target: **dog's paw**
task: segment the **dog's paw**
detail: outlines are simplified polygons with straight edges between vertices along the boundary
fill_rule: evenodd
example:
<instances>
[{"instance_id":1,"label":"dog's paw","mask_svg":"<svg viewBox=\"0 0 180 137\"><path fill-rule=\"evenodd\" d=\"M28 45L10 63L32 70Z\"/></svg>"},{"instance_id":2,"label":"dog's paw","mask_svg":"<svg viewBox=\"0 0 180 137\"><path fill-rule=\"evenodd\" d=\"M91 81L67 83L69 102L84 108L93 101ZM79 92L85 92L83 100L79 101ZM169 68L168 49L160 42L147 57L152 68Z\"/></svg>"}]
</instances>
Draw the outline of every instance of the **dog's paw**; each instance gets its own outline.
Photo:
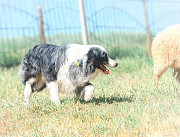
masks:
<instances>
[{"instance_id":1,"label":"dog's paw","mask_svg":"<svg viewBox=\"0 0 180 137\"><path fill-rule=\"evenodd\" d=\"M26 99L25 101L24 99L23 106L25 106L25 107L29 105L29 99Z\"/></svg>"},{"instance_id":2,"label":"dog's paw","mask_svg":"<svg viewBox=\"0 0 180 137\"><path fill-rule=\"evenodd\" d=\"M55 105L60 106L58 105L62 105L61 104L60 100L55 100L57 101L53 101Z\"/></svg>"}]
</instances>

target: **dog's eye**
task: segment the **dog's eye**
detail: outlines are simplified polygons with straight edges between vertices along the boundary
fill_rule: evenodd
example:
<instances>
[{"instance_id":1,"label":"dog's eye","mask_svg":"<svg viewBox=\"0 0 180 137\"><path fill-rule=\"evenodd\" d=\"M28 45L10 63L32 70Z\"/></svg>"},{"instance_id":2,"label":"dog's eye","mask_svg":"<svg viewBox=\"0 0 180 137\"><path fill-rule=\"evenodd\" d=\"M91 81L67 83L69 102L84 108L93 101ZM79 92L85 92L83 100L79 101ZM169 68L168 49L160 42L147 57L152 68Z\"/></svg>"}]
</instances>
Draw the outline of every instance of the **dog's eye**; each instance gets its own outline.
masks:
<instances>
[{"instance_id":1,"label":"dog's eye","mask_svg":"<svg viewBox=\"0 0 180 137\"><path fill-rule=\"evenodd\" d=\"M102 61L107 60L108 57L106 56L108 56L107 53L103 52L102 55L101 60L104 60Z\"/></svg>"},{"instance_id":2,"label":"dog's eye","mask_svg":"<svg viewBox=\"0 0 180 137\"><path fill-rule=\"evenodd\" d=\"M105 58L107 57L107 53L103 52L102 57Z\"/></svg>"}]
</instances>

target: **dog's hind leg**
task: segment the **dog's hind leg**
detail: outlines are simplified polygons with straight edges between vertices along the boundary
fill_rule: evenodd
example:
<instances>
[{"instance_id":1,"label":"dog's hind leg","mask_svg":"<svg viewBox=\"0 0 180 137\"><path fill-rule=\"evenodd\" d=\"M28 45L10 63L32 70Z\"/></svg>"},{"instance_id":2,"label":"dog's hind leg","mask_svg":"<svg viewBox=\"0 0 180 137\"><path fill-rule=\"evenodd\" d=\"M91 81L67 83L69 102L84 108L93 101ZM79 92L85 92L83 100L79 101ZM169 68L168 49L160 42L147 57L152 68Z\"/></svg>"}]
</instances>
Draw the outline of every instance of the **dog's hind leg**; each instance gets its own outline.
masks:
<instances>
[{"instance_id":1,"label":"dog's hind leg","mask_svg":"<svg viewBox=\"0 0 180 137\"><path fill-rule=\"evenodd\" d=\"M56 82L51 82L47 84L47 86L49 89L51 101L55 103L56 105L60 105L61 104L58 93L58 83Z\"/></svg>"},{"instance_id":2,"label":"dog's hind leg","mask_svg":"<svg viewBox=\"0 0 180 137\"><path fill-rule=\"evenodd\" d=\"M32 85L34 82L34 78L32 78L27 81L26 82L24 92L24 101L23 105L26 106L30 105L29 104L30 97L33 91L32 89Z\"/></svg>"}]
</instances>

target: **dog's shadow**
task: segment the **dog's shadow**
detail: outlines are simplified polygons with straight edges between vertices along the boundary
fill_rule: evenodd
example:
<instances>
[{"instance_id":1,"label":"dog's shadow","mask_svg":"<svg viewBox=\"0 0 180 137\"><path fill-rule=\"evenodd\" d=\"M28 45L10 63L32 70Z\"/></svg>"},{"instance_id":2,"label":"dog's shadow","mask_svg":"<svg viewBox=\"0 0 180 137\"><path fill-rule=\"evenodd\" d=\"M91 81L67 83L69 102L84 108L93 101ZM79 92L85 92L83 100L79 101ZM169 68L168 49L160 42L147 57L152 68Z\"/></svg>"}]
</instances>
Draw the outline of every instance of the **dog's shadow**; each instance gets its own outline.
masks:
<instances>
[{"instance_id":1,"label":"dog's shadow","mask_svg":"<svg viewBox=\"0 0 180 137\"><path fill-rule=\"evenodd\" d=\"M121 95L122 96L118 95L114 96L116 95L108 96L102 95L104 96L94 97L93 98L93 99L87 102L82 99L76 99L79 100L81 104L87 103L85 104L90 103L96 103L94 104L99 105L101 103L105 103L110 104L124 102L129 102L127 103L133 102L134 99L133 98L135 97L131 96L125 96L125 95L123 96Z\"/></svg>"}]
</instances>

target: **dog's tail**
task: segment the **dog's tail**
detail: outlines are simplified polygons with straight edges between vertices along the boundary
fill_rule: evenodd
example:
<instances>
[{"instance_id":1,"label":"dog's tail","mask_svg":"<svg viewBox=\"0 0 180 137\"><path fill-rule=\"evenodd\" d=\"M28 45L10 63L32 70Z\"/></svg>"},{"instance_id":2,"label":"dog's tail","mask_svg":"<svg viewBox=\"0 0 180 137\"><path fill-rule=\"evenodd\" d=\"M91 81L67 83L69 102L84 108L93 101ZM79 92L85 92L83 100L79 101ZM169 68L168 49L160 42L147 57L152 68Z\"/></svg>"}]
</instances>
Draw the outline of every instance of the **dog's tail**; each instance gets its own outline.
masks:
<instances>
[{"instance_id":1,"label":"dog's tail","mask_svg":"<svg viewBox=\"0 0 180 137\"><path fill-rule=\"evenodd\" d=\"M23 69L23 62L21 62L20 68L19 66L18 76L22 81L22 82L25 86L26 81L25 80L25 73Z\"/></svg>"}]
</instances>

